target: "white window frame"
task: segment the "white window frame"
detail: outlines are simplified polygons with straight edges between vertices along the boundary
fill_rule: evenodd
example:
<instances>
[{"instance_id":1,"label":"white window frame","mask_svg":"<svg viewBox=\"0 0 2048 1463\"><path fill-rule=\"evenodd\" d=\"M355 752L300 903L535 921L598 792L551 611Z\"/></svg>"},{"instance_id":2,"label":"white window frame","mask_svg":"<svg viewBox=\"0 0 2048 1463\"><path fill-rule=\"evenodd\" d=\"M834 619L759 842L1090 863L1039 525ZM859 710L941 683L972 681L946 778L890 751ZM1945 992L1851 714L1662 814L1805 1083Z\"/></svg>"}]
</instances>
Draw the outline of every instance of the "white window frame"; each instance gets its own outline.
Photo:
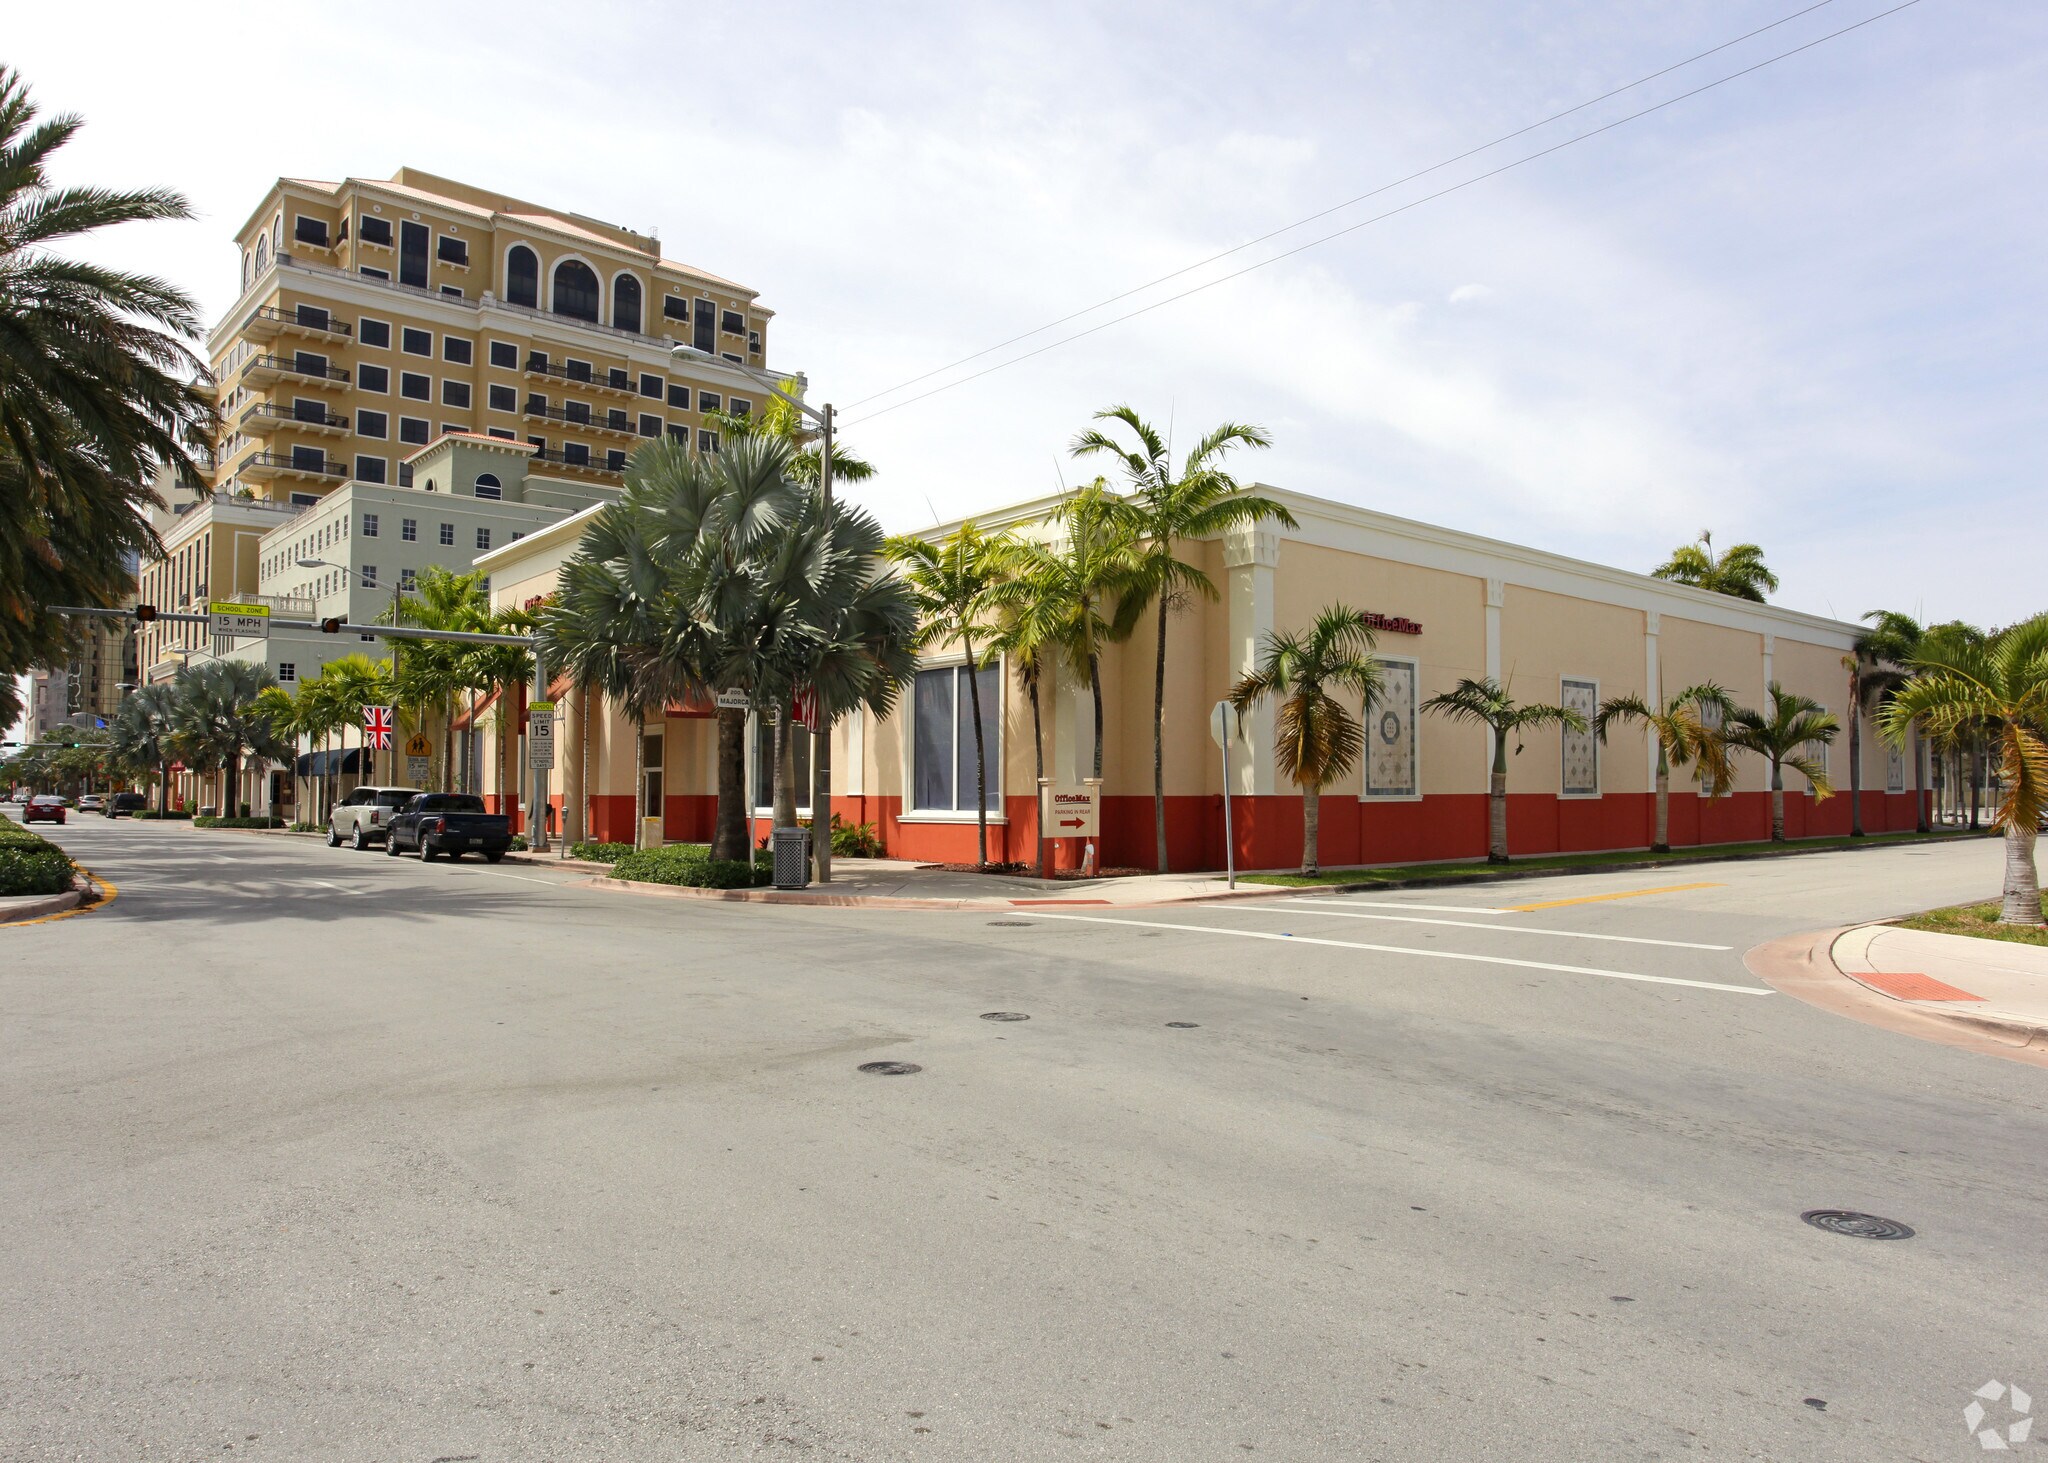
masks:
<instances>
[{"instance_id":1,"label":"white window frame","mask_svg":"<svg viewBox=\"0 0 2048 1463\"><path fill-rule=\"evenodd\" d=\"M975 809L917 810L912 807L915 796L915 675L925 671L965 668L968 662L964 652L918 660L907 691L911 704L906 707L900 759L901 793L898 822L912 824L974 825L978 822ZM1005 784L1005 768L1008 759L1005 732L1008 722L1010 683L1006 656L999 656L983 669L997 670L998 704L993 718L997 733L997 754L990 768L996 805L986 813L989 825L1006 825L1007 790ZM959 708L956 700L954 720L957 735ZM954 756L956 770L960 751L956 744Z\"/></svg>"},{"instance_id":2,"label":"white window frame","mask_svg":"<svg viewBox=\"0 0 2048 1463\"><path fill-rule=\"evenodd\" d=\"M392 333L396 327L392 321L370 316L358 316L358 326L357 343L364 348L379 349L390 351L397 349L390 342L395 338ZM365 324L378 324L384 326L387 333L385 345L367 345L361 338L361 327Z\"/></svg>"},{"instance_id":3,"label":"white window frame","mask_svg":"<svg viewBox=\"0 0 2048 1463\"><path fill-rule=\"evenodd\" d=\"M1410 793L1372 793L1370 785L1370 749L1371 725L1367 726L1367 748L1359 770L1360 782L1359 801L1377 804L1412 803L1423 801L1423 773L1424 743L1421 704L1423 700L1419 658L1375 652L1372 657L1377 661L1408 666L1413 679L1414 703L1412 709L1411 734L1414 751L1414 791Z\"/></svg>"},{"instance_id":4,"label":"white window frame","mask_svg":"<svg viewBox=\"0 0 2048 1463\"><path fill-rule=\"evenodd\" d=\"M1563 800L1579 801L1596 800L1604 795L1604 762L1599 741L1591 732L1591 717L1587 734L1592 743L1594 763L1593 791L1587 792L1570 792L1565 790L1563 780L1564 737L1570 734L1568 728L1559 724L1560 748L1558 797ZM1595 712L1600 704L1600 682L1596 677L1564 674L1559 679L1559 706L1564 704L1564 687L1566 682L1592 686Z\"/></svg>"},{"instance_id":5,"label":"white window frame","mask_svg":"<svg viewBox=\"0 0 2048 1463\"><path fill-rule=\"evenodd\" d=\"M744 766L747 793L751 796L760 773L757 747L761 736L773 731L767 718L751 710L747 719ZM806 778L796 802L798 817L811 817L814 778ZM772 796L770 802L751 805L750 815L756 819L773 816ZM816 757L815 737L811 756Z\"/></svg>"}]
</instances>

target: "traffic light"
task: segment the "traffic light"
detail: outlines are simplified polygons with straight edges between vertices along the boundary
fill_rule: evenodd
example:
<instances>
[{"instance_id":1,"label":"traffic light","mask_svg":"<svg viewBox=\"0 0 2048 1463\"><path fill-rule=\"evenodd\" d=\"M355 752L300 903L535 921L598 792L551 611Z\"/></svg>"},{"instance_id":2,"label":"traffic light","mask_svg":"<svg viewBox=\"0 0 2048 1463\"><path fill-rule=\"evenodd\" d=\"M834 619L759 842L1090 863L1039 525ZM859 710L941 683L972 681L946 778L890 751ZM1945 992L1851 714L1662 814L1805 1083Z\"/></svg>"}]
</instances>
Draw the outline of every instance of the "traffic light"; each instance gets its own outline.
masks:
<instances>
[{"instance_id":1,"label":"traffic light","mask_svg":"<svg viewBox=\"0 0 2048 1463\"><path fill-rule=\"evenodd\" d=\"M327 634L335 634L339 633L343 623L342 618L326 618L321 621L320 626L321 632Z\"/></svg>"},{"instance_id":2,"label":"traffic light","mask_svg":"<svg viewBox=\"0 0 2048 1463\"><path fill-rule=\"evenodd\" d=\"M158 616L158 609L152 604L139 604L133 607L133 617L138 622L154 622Z\"/></svg>"}]
</instances>

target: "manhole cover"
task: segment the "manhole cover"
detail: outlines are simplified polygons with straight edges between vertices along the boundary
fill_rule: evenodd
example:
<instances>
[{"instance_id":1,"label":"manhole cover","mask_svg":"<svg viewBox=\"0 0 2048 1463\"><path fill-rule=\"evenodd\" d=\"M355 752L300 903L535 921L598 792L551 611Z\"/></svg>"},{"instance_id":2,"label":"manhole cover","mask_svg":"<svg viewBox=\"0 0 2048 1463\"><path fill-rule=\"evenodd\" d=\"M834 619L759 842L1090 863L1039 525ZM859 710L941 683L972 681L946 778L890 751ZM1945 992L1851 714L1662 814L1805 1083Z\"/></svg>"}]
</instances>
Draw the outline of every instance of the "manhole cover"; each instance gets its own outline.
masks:
<instances>
[{"instance_id":1,"label":"manhole cover","mask_svg":"<svg viewBox=\"0 0 2048 1463\"><path fill-rule=\"evenodd\" d=\"M1802 1212L1801 1217L1804 1222L1827 1232L1874 1240L1894 1240L1914 1237L1915 1231L1910 1227L1897 1221L1858 1212L1822 1209Z\"/></svg>"},{"instance_id":2,"label":"manhole cover","mask_svg":"<svg viewBox=\"0 0 2048 1463\"><path fill-rule=\"evenodd\" d=\"M1031 1019L1027 1013L1004 1011L981 1013L980 1019L987 1021L1002 1022L1019 1022Z\"/></svg>"},{"instance_id":3,"label":"manhole cover","mask_svg":"<svg viewBox=\"0 0 2048 1463\"><path fill-rule=\"evenodd\" d=\"M992 927L1030 927L1032 922L1021 920L996 920L987 922Z\"/></svg>"},{"instance_id":4,"label":"manhole cover","mask_svg":"<svg viewBox=\"0 0 2048 1463\"><path fill-rule=\"evenodd\" d=\"M865 1074L894 1076L913 1074L922 1070L921 1066L912 1063L892 1061L878 1061L860 1065L858 1070Z\"/></svg>"},{"instance_id":5,"label":"manhole cover","mask_svg":"<svg viewBox=\"0 0 2048 1463\"><path fill-rule=\"evenodd\" d=\"M1170 1021L1164 1024L1169 1028L1184 1029L1194 1029L1198 1027L1199 1023L1183 1021Z\"/></svg>"}]
</instances>

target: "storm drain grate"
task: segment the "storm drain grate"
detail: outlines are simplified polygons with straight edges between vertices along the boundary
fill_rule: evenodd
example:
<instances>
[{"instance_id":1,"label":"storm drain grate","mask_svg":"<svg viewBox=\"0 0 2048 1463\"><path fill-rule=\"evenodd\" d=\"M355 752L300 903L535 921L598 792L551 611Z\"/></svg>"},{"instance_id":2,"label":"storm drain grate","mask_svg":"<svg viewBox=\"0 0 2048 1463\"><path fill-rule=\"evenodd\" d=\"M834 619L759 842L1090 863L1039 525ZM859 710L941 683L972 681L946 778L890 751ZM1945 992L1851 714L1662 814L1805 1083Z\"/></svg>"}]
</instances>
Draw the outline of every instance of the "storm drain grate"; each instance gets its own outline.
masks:
<instances>
[{"instance_id":1,"label":"storm drain grate","mask_svg":"<svg viewBox=\"0 0 2048 1463\"><path fill-rule=\"evenodd\" d=\"M1024 920L994 920L987 923L992 927L1020 927L1024 928L1033 927L1032 922Z\"/></svg>"},{"instance_id":2,"label":"storm drain grate","mask_svg":"<svg viewBox=\"0 0 2048 1463\"><path fill-rule=\"evenodd\" d=\"M1197 1029L1200 1024L1186 1021L1171 1021L1164 1023L1166 1027L1178 1029Z\"/></svg>"},{"instance_id":3,"label":"storm drain grate","mask_svg":"<svg viewBox=\"0 0 2048 1463\"><path fill-rule=\"evenodd\" d=\"M1004 1011L994 1011L980 1014L980 1020L998 1022L1019 1022L1031 1019L1027 1013Z\"/></svg>"},{"instance_id":4,"label":"storm drain grate","mask_svg":"<svg viewBox=\"0 0 2048 1463\"><path fill-rule=\"evenodd\" d=\"M1916 1232L1910 1227L1897 1221L1853 1211L1820 1209L1803 1212L1800 1217L1805 1223L1828 1232L1872 1240L1892 1240L1913 1238Z\"/></svg>"},{"instance_id":5,"label":"storm drain grate","mask_svg":"<svg viewBox=\"0 0 2048 1463\"><path fill-rule=\"evenodd\" d=\"M914 1074L922 1070L921 1066L912 1063L893 1061L877 1061L860 1065L858 1070L865 1074L893 1076Z\"/></svg>"}]
</instances>

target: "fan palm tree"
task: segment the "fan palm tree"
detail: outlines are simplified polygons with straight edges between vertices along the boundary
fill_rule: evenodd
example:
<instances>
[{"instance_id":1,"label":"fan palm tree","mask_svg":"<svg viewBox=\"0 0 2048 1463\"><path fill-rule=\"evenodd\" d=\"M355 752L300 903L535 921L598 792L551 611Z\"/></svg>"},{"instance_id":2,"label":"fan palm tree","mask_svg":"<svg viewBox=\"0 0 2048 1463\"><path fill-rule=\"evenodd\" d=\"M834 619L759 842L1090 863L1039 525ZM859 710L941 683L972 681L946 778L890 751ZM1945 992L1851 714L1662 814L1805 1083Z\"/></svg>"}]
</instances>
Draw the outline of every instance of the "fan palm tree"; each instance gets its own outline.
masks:
<instances>
[{"instance_id":1,"label":"fan palm tree","mask_svg":"<svg viewBox=\"0 0 2048 1463\"><path fill-rule=\"evenodd\" d=\"M883 545L883 556L897 566L914 602L919 623L911 647L920 654L936 646L958 644L969 668L968 682L976 761L978 863L987 865L987 760L978 673L994 651L994 592L1002 580L1002 564L1008 548L1004 539L984 534L970 519L938 543L913 536L892 537Z\"/></svg>"},{"instance_id":2,"label":"fan palm tree","mask_svg":"<svg viewBox=\"0 0 2048 1463\"><path fill-rule=\"evenodd\" d=\"M1074 674L1088 680L1093 704L1093 778L1102 777L1104 729L1100 660L1104 647L1128 638L1135 626L1140 606L1133 593L1142 569L1136 513L1099 478L1065 498L1049 520L1062 536L1049 543L1020 537L1013 540L1003 556L1004 581L991 593L994 608L1032 616L1046 645L1055 646Z\"/></svg>"},{"instance_id":3,"label":"fan palm tree","mask_svg":"<svg viewBox=\"0 0 2048 1463\"><path fill-rule=\"evenodd\" d=\"M273 684L264 687L250 704L249 713L252 719L260 719L267 729L269 738L282 755L273 754L269 759L283 761L292 768L295 781L299 739L303 733L300 704L294 695L279 685Z\"/></svg>"},{"instance_id":4,"label":"fan palm tree","mask_svg":"<svg viewBox=\"0 0 2048 1463\"><path fill-rule=\"evenodd\" d=\"M2044 922L2035 855L2038 828L2048 812L2048 615L2040 615L1979 642L1956 639L1924 645L1913 661L1914 674L1880 713L1885 734L1898 746L1915 723L1925 724L1936 737L1977 733L1988 726L2000 766L2005 796L1994 821L2004 835L2006 855L2000 923L2038 926Z\"/></svg>"},{"instance_id":5,"label":"fan palm tree","mask_svg":"<svg viewBox=\"0 0 2048 1463\"><path fill-rule=\"evenodd\" d=\"M168 813L169 767L174 757L170 742L174 727L175 694L169 683L153 683L141 687L121 701L111 722L112 744L122 764L139 773L146 769L154 773L158 784L158 813Z\"/></svg>"},{"instance_id":6,"label":"fan palm tree","mask_svg":"<svg viewBox=\"0 0 2048 1463\"><path fill-rule=\"evenodd\" d=\"M1228 698L1240 714L1269 697L1279 698L1276 726L1276 766L1302 790L1304 822L1302 874L1318 873L1320 792L1355 768L1365 743L1362 719L1382 692L1382 668L1372 652L1377 641L1362 612L1340 604L1323 608L1306 632L1267 633L1255 668L1236 683ZM1352 715L1341 693L1355 694L1361 702L1361 715Z\"/></svg>"},{"instance_id":7,"label":"fan palm tree","mask_svg":"<svg viewBox=\"0 0 2048 1463\"><path fill-rule=\"evenodd\" d=\"M188 668L173 685L179 699L173 725L180 744L222 773L221 816L236 817L241 800L240 776L245 752L274 761L290 755L268 714L256 706L258 696L277 685L269 667L249 661L220 660Z\"/></svg>"},{"instance_id":8,"label":"fan palm tree","mask_svg":"<svg viewBox=\"0 0 2048 1463\"><path fill-rule=\"evenodd\" d=\"M60 657L67 634L41 608L51 603L114 605L132 581L126 566L134 555L159 551L146 511L160 502L146 481L161 464L194 485L200 481L197 461L215 422L204 364L190 348L200 337L200 318L192 299L166 282L58 256L51 247L123 222L191 218L189 205L175 191L58 187L49 176L53 158L84 125L75 115L42 120L19 73L0 67L0 676Z\"/></svg>"},{"instance_id":9,"label":"fan palm tree","mask_svg":"<svg viewBox=\"0 0 2048 1463\"><path fill-rule=\"evenodd\" d=\"M1127 446L1099 428L1078 434L1070 449L1075 457L1109 453L1122 463L1143 546L1142 563L1132 593L1137 604L1157 606L1153 719L1153 782L1157 868L1161 874L1169 872L1163 766L1167 624L1170 614L1193 597L1217 600L1220 592L1205 573L1177 557L1181 541L1207 539L1271 519L1290 527L1299 526L1285 507L1272 499L1245 491L1221 465L1228 452L1237 447L1264 449L1272 444L1264 429L1243 423L1222 423L1203 436L1187 454L1176 477L1167 441L1126 404L1096 414L1096 421L1121 424L1136 444Z\"/></svg>"},{"instance_id":10,"label":"fan palm tree","mask_svg":"<svg viewBox=\"0 0 2048 1463\"><path fill-rule=\"evenodd\" d=\"M419 717L436 716L441 727L441 791L451 791L453 723L458 699L467 686L461 642L437 641L408 641L402 659L395 655L395 692L400 705L411 708ZM412 590L380 613L379 622L450 631L477 631L491 613L481 571L462 573L434 564L422 569Z\"/></svg>"},{"instance_id":11,"label":"fan palm tree","mask_svg":"<svg viewBox=\"0 0 2048 1463\"><path fill-rule=\"evenodd\" d=\"M1811 745L1831 743L1839 730L1839 720L1813 699L1788 691L1774 680L1768 685L1769 710L1738 708L1727 720L1723 734L1729 746L1762 755L1770 765L1771 808L1771 841L1785 841L1783 770L1787 765L1807 778L1818 803L1834 793L1824 763L1805 749Z\"/></svg>"},{"instance_id":12,"label":"fan palm tree","mask_svg":"<svg viewBox=\"0 0 2048 1463\"><path fill-rule=\"evenodd\" d=\"M1895 611L1872 611L1861 618L1872 623L1872 629L1859 638L1858 647L1885 672L1885 683L1878 695L1879 710L1895 695L1920 647L1925 632L1914 617ZM1922 787L1921 733L1917 723L1911 730L1910 753L1917 832L1928 832L1927 806Z\"/></svg>"},{"instance_id":13,"label":"fan palm tree","mask_svg":"<svg viewBox=\"0 0 2048 1463\"><path fill-rule=\"evenodd\" d=\"M1722 725L1736 709L1724 688L1710 681L1686 688L1657 707L1636 694L1609 698L1600 705L1591 727L1603 744L1614 721L1641 721L1654 736L1658 748L1655 778L1655 823L1652 853L1669 852L1669 793L1671 768L1697 764L1699 781L1710 799L1719 799L1731 788L1734 774L1727 747L1718 728L1708 726L1703 713L1709 706L1720 710Z\"/></svg>"},{"instance_id":14,"label":"fan palm tree","mask_svg":"<svg viewBox=\"0 0 2048 1463\"><path fill-rule=\"evenodd\" d=\"M1766 566L1760 546L1749 543L1733 545L1717 556L1713 551L1711 531L1703 531L1695 543L1679 546L1665 563L1652 571L1652 576L1760 603L1780 586L1778 577Z\"/></svg>"},{"instance_id":15,"label":"fan palm tree","mask_svg":"<svg viewBox=\"0 0 2048 1463\"><path fill-rule=\"evenodd\" d=\"M1531 729L1552 724L1583 733L1589 729L1585 719L1577 710L1549 704L1515 702L1508 688L1489 678L1460 680L1452 690L1424 701L1422 710L1443 715L1449 720L1484 725L1491 730L1493 743L1489 793L1489 863L1509 863L1507 832L1507 743L1510 735L1518 736Z\"/></svg>"}]
</instances>

